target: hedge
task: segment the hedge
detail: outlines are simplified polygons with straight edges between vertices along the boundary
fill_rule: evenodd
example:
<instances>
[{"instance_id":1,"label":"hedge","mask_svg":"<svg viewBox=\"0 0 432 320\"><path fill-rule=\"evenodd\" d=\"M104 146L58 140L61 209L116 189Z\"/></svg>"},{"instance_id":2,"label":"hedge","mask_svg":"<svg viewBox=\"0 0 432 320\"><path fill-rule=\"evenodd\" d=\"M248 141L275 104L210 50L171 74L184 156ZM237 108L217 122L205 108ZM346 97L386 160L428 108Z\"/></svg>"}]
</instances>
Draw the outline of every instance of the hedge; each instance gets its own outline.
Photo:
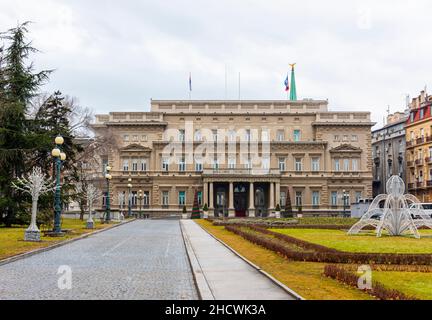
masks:
<instances>
[{"instance_id":1,"label":"hedge","mask_svg":"<svg viewBox=\"0 0 432 320\"><path fill-rule=\"evenodd\" d=\"M407 295L397 290L392 289L388 289L380 283L372 280L372 289L360 289L377 298L383 300L418 300L417 298ZM334 279L338 281L346 284L350 286L358 288L358 281L359 277L355 274L340 267L336 265L326 265L324 268L324 275L330 278Z\"/></svg>"},{"instance_id":2,"label":"hedge","mask_svg":"<svg viewBox=\"0 0 432 320\"><path fill-rule=\"evenodd\" d=\"M264 231L260 228L254 227L255 233L244 231L239 226L225 226L226 229L242 237L251 242L278 253L290 259L298 261L324 262L331 263L348 263L371 264L386 264L409 265L432 265L432 255L428 254L403 254L381 253L354 253L344 252L314 244L284 235L280 235L269 230ZM295 251L289 248L284 242L293 244L300 247L313 250L313 252L307 252ZM273 240L269 235L275 236ZM273 241L277 239L280 241Z\"/></svg>"}]
</instances>

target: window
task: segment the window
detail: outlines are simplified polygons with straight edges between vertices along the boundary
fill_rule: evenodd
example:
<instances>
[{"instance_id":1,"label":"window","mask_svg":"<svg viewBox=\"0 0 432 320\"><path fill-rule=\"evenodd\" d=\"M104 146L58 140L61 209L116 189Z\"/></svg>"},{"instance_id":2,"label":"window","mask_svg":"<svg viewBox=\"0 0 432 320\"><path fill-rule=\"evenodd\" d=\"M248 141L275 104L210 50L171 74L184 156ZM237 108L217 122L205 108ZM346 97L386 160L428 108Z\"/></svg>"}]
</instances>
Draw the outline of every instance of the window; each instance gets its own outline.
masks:
<instances>
[{"instance_id":1,"label":"window","mask_svg":"<svg viewBox=\"0 0 432 320\"><path fill-rule=\"evenodd\" d=\"M196 172L200 172L203 171L203 165L202 163L197 161L196 163L195 161L195 170Z\"/></svg>"},{"instance_id":2,"label":"window","mask_svg":"<svg viewBox=\"0 0 432 320\"><path fill-rule=\"evenodd\" d=\"M424 117L424 108L421 108L420 111L420 119L423 119Z\"/></svg>"},{"instance_id":3,"label":"window","mask_svg":"<svg viewBox=\"0 0 432 320\"><path fill-rule=\"evenodd\" d=\"M276 137L277 141L284 141L285 139L284 134L284 130L279 130L277 131L277 135Z\"/></svg>"},{"instance_id":4,"label":"window","mask_svg":"<svg viewBox=\"0 0 432 320\"><path fill-rule=\"evenodd\" d=\"M185 140L185 131L184 129L180 129L179 131L179 135L178 137L179 141L184 142Z\"/></svg>"},{"instance_id":5,"label":"window","mask_svg":"<svg viewBox=\"0 0 432 320\"><path fill-rule=\"evenodd\" d=\"M312 166L312 171L316 171L315 172L320 170L320 158L316 157L313 157L312 159L312 163L311 168Z\"/></svg>"},{"instance_id":6,"label":"window","mask_svg":"<svg viewBox=\"0 0 432 320\"><path fill-rule=\"evenodd\" d=\"M285 158L281 157L280 159L279 157L279 170L281 171L285 171L286 169L286 165Z\"/></svg>"},{"instance_id":7,"label":"window","mask_svg":"<svg viewBox=\"0 0 432 320\"><path fill-rule=\"evenodd\" d=\"M246 160L245 167L247 169L251 169L252 167L252 162L250 158Z\"/></svg>"},{"instance_id":8,"label":"window","mask_svg":"<svg viewBox=\"0 0 432 320\"><path fill-rule=\"evenodd\" d=\"M182 158L179 160L179 171L185 171L186 169L185 160L186 159Z\"/></svg>"},{"instance_id":9,"label":"window","mask_svg":"<svg viewBox=\"0 0 432 320\"><path fill-rule=\"evenodd\" d=\"M412 130L410 133L410 140L413 141L414 139L414 133Z\"/></svg>"},{"instance_id":10,"label":"window","mask_svg":"<svg viewBox=\"0 0 432 320\"><path fill-rule=\"evenodd\" d=\"M348 141L348 135L343 135L343 140L344 142Z\"/></svg>"},{"instance_id":11,"label":"window","mask_svg":"<svg viewBox=\"0 0 432 320\"><path fill-rule=\"evenodd\" d=\"M197 194L198 205L201 206L203 205L202 198L202 191L199 191Z\"/></svg>"},{"instance_id":12,"label":"window","mask_svg":"<svg viewBox=\"0 0 432 320\"><path fill-rule=\"evenodd\" d=\"M169 205L169 191L162 191L162 205L167 206Z\"/></svg>"},{"instance_id":13,"label":"window","mask_svg":"<svg viewBox=\"0 0 432 320\"><path fill-rule=\"evenodd\" d=\"M320 192L318 191L313 191L312 194L312 205L315 206L319 206L320 200Z\"/></svg>"},{"instance_id":14,"label":"window","mask_svg":"<svg viewBox=\"0 0 432 320\"><path fill-rule=\"evenodd\" d=\"M148 206L150 203L150 195L149 191L144 191L143 196L143 204L144 206Z\"/></svg>"},{"instance_id":15,"label":"window","mask_svg":"<svg viewBox=\"0 0 432 320\"><path fill-rule=\"evenodd\" d=\"M262 169L264 169L268 170L270 167L270 158L268 157L263 157L262 162Z\"/></svg>"},{"instance_id":16,"label":"window","mask_svg":"<svg viewBox=\"0 0 432 320\"><path fill-rule=\"evenodd\" d=\"M168 159L164 158L162 160L162 170L164 171L168 171L169 169L169 164Z\"/></svg>"},{"instance_id":17,"label":"window","mask_svg":"<svg viewBox=\"0 0 432 320\"><path fill-rule=\"evenodd\" d=\"M124 135L123 138L124 141L127 142L129 141L129 135Z\"/></svg>"},{"instance_id":18,"label":"window","mask_svg":"<svg viewBox=\"0 0 432 320\"><path fill-rule=\"evenodd\" d=\"M236 165L236 158L232 156L228 158L228 168L231 169L235 169Z\"/></svg>"},{"instance_id":19,"label":"window","mask_svg":"<svg viewBox=\"0 0 432 320\"><path fill-rule=\"evenodd\" d=\"M219 161L217 158L213 160L213 168L214 170L218 170L219 168Z\"/></svg>"},{"instance_id":20,"label":"window","mask_svg":"<svg viewBox=\"0 0 432 320\"><path fill-rule=\"evenodd\" d=\"M147 171L147 161L146 159L142 159L141 162L141 171Z\"/></svg>"},{"instance_id":21,"label":"window","mask_svg":"<svg viewBox=\"0 0 432 320\"><path fill-rule=\"evenodd\" d=\"M138 172L138 161L137 159L133 159L132 162L132 171L136 172L137 170Z\"/></svg>"},{"instance_id":22,"label":"window","mask_svg":"<svg viewBox=\"0 0 432 320\"><path fill-rule=\"evenodd\" d=\"M343 161L344 167L344 171L349 171L349 159L344 159Z\"/></svg>"},{"instance_id":23,"label":"window","mask_svg":"<svg viewBox=\"0 0 432 320\"><path fill-rule=\"evenodd\" d=\"M231 142L235 142L236 140L236 131L231 129L228 134L229 140Z\"/></svg>"},{"instance_id":24,"label":"window","mask_svg":"<svg viewBox=\"0 0 432 320\"><path fill-rule=\"evenodd\" d=\"M195 130L194 139L196 141L202 141L202 137L201 130Z\"/></svg>"},{"instance_id":25,"label":"window","mask_svg":"<svg viewBox=\"0 0 432 320\"><path fill-rule=\"evenodd\" d=\"M267 142L269 141L269 132L267 130L263 130L262 133L262 141Z\"/></svg>"},{"instance_id":26,"label":"window","mask_svg":"<svg viewBox=\"0 0 432 320\"><path fill-rule=\"evenodd\" d=\"M302 171L302 159L300 158L295 158L295 171Z\"/></svg>"},{"instance_id":27,"label":"window","mask_svg":"<svg viewBox=\"0 0 432 320\"><path fill-rule=\"evenodd\" d=\"M355 202L358 203L359 203L359 202L362 197L362 192L360 191L356 191L355 194Z\"/></svg>"},{"instance_id":28,"label":"window","mask_svg":"<svg viewBox=\"0 0 432 320\"><path fill-rule=\"evenodd\" d=\"M247 141L251 141L251 131L250 129L246 129L245 136L245 140Z\"/></svg>"},{"instance_id":29,"label":"window","mask_svg":"<svg viewBox=\"0 0 432 320\"><path fill-rule=\"evenodd\" d=\"M123 159L123 171L129 171L129 160L125 159L124 161Z\"/></svg>"},{"instance_id":30,"label":"window","mask_svg":"<svg viewBox=\"0 0 432 320\"><path fill-rule=\"evenodd\" d=\"M358 171L358 159L352 159L352 171Z\"/></svg>"},{"instance_id":31,"label":"window","mask_svg":"<svg viewBox=\"0 0 432 320\"><path fill-rule=\"evenodd\" d=\"M424 136L424 128L421 128L420 131L420 137L423 138Z\"/></svg>"},{"instance_id":32,"label":"window","mask_svg":"<svg viewBox=\"0 0 432 320\"><path fill-rule=\"evenodd\" d=\"M356 135L352 135L352 140L353 142L357 142L358 140L358 136Z\"/></svg>"},{"instance_id":33,"label":"window","mask_svg":"<svg viewBox=\"0 0 432 320\"><path fill-rule=\"evenodd\" d=\"M294 129L294 142L299 142L301 139L301 134L300 130L296 129L295 131Z\"/></svg>"},{"instance_id":34,"label":"window","mask_svg":"<svg viewBox=\"0 0 432 320\"><path fill-rule=\"evenodd\" d=\"M334 159L334 170L336 171L340 171L340 160L338 159Z\"/></svg>"},{"instance_id":35,"label":"window","mask_svg":"<svg viewBox=\"0 0 432 320\"><path fill-rule=\"evenodd\" d=\"M338 135L334 135L334 141L340 141L340 136Z\"/></svg>"},{"instance_id":36,"label":"window","mask_svg":"<svg viewBox=\"0 0 432 320\"><path fill-rule=\"evenodd\" d=\"M295 196L295 202L297 207L303 206L302 205L302 192L300 191L296 191Z\"/></svg>"},{"instance_id":37,"label":"window","mask_svg":"<svg viewBox=\"0 0 432 320\"><path fill-rule=\"evenodd\" d=\"M414 122L414 112L411 112L410 115L410 122Z\"/></svg>"},{"instance_id":38,"label":"window","mask_svg":"<svg viewBox=\"0 0 432 320\"><path fill-rule=\"evenodd\" d=\"M332 191L331 194L331 205L333 206L337 206L338 202L338 192L336 191Z\"/></svg>"},{"instance_id":39,"label":"window","mask_svg":"<svg viewBox=\"0 0 432 320\"><path fill-rule=\"evenodd\" d=\"M185 191L179 191L178 196L178 204L181 205L185 205L186 201L186 195Z\"/></svg>"},{"instance_id":40,"label":"window","mask_svg":"<svg viewBox=\"0 0 432 320\"><path fill-rule=\"evenodd\" d=\"M217 129L213 129L212 131L213 141L216 142L218 141L218 134Z\"/></svg>"},{"instance_id":41,"label":"window","mask_svg":"<svg viewBox=\"0 0 432 320\"><path fill-rule=\"evenodd\" d=\"M286 204L286 192L282 191L280 193L280 203L279 203L282 209L283 208L284 208Z\"/></svg>"},{"instance_id":42,"label":"window","mask_svg":"<svg viewBox=\"0 0 432 320\"><path fill-rule=\"evenodd\" d=\"M143 140L141 141L148 141L147 135L142 135L141 139Z\"/></svg>"}]
</instances>

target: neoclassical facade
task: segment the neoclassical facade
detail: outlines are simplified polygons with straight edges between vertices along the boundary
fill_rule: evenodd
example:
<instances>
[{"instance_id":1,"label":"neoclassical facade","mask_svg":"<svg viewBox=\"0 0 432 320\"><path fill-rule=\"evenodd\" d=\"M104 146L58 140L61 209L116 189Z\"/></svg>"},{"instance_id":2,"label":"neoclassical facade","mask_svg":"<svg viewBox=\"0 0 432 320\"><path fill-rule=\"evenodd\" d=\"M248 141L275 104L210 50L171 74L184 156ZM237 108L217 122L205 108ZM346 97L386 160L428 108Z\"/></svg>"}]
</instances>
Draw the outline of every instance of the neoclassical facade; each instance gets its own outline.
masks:
<instances>
[{"instance_id":1,"label":"neoclassical facade","mask_svg":"<svg viewBox=\"0 0 432 320\"><path fill-rule=\"evenodd\" d=\"M207 204L210 215L237 217L250 216L267 216L279 204L283 208L289 196L294 212L300 209L304 215L326 215L343 213L343 191L349 194L349 202L372 197L371 121L369 112L328 112L328 101L308 100L297 101L254 101L186 100L180 101L152 100L150 112L114 112L98 115L92 127L96 135L111 135L116 141L116 146L107 154L100 154L100 177L107 163L112 167L110 184L111 208L119 209L119 194L124 193L126 200L129 195L135 211L140 210L152 216L167 216L180 214L184 206L191 211L195 193L201 206Z\"/></svg>"}]
</instances>

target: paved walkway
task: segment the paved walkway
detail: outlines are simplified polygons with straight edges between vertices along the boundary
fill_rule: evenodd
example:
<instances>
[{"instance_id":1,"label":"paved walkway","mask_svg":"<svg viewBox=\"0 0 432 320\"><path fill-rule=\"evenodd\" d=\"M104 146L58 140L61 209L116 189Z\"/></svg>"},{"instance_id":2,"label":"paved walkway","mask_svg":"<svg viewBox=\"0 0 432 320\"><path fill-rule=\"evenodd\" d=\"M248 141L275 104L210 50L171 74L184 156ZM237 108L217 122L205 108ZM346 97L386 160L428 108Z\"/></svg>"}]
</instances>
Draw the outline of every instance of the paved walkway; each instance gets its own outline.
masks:
<instances>
[{"instance_id":1,"label":"paved walkway","mask_svg":"<svg viewBox=\"0 0 432 320\"><path fill-rule=\"evenodd\" d=\"M293 296L288 293L250 265L236 255L230 250L211 236L192 220L181 220L185 236L187 237L198 262L200 269L198 275L204 274L203 278L210 290L213 297L217 300L225 299L226 300L236 299L241 300L293 300Z\"/></svg>"},{"instance_id":2,"label":"paved walkway","mask_svg":"<svg viewBox=\"0 0 432 320\"><path fill-rule=\"evenodd\" d=\"M0 266L0 299L198 299L198 296L184 245L178 220L138 220L133 222L114 228L52 250L31 256L11 263ZM72 273L72 289L59 289L58 284L60 278L61 288L67 288L68 284L66 276L69 266ZM60 269L61 274L57 274L60 266L66 266Z\"/></svg>"}]
</instances>

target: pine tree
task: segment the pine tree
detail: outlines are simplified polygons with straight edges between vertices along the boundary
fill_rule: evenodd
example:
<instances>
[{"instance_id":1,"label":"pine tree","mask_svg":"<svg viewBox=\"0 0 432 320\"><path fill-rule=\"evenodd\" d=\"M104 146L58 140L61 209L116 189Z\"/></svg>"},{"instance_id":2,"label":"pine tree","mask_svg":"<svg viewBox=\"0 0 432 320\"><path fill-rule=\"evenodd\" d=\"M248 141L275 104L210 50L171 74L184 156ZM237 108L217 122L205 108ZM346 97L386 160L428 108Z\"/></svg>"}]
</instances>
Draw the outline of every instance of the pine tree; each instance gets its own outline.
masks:
<instances>
[{"instance_id":1,"label":"pine tree","mask_svg":"<svg viewBox=\"0 0 432 320\"><path fill-rule=\"evenodd\" d=\"M194 197L194 201L191 215L191 219L200 219L201 217L201 213L200 208L198 202L198 194L199 193L195 192Z\"/></svg>"},{"instance_id":2,"label":"pine tree","mask_svg":"<svg viewBox=\"0 0 432 320\"><path fill-rule=\"evenodd\" d=\"M286 192L286 198L284 211L283 216L283 218L286 218L293 217L293 212L292 207L290 194L289 189L289 187L287 187Z\"/></svg>"},{"instance_id":3,"label":"pine tree","mask_svg":"<svg viewBox=\"0 0 432 320\"><path fill-rule=\"evenodd\" d=\"M40 86L48 79L49 71L33 72L33 64L25 64L30 54L37 51L25 38L29 21L0 34L0 38L4 41L6 46L2 54L2 62L0 66L0 194L0 219L8 226L15 222L17 213L21 210L22 196L12 188L10 182L26 172L25 160L27 155L32 152L33 148L31 133L28 129L28 123L26 116L30 101L38 91Z\"/></svg>"}]
</instances>

